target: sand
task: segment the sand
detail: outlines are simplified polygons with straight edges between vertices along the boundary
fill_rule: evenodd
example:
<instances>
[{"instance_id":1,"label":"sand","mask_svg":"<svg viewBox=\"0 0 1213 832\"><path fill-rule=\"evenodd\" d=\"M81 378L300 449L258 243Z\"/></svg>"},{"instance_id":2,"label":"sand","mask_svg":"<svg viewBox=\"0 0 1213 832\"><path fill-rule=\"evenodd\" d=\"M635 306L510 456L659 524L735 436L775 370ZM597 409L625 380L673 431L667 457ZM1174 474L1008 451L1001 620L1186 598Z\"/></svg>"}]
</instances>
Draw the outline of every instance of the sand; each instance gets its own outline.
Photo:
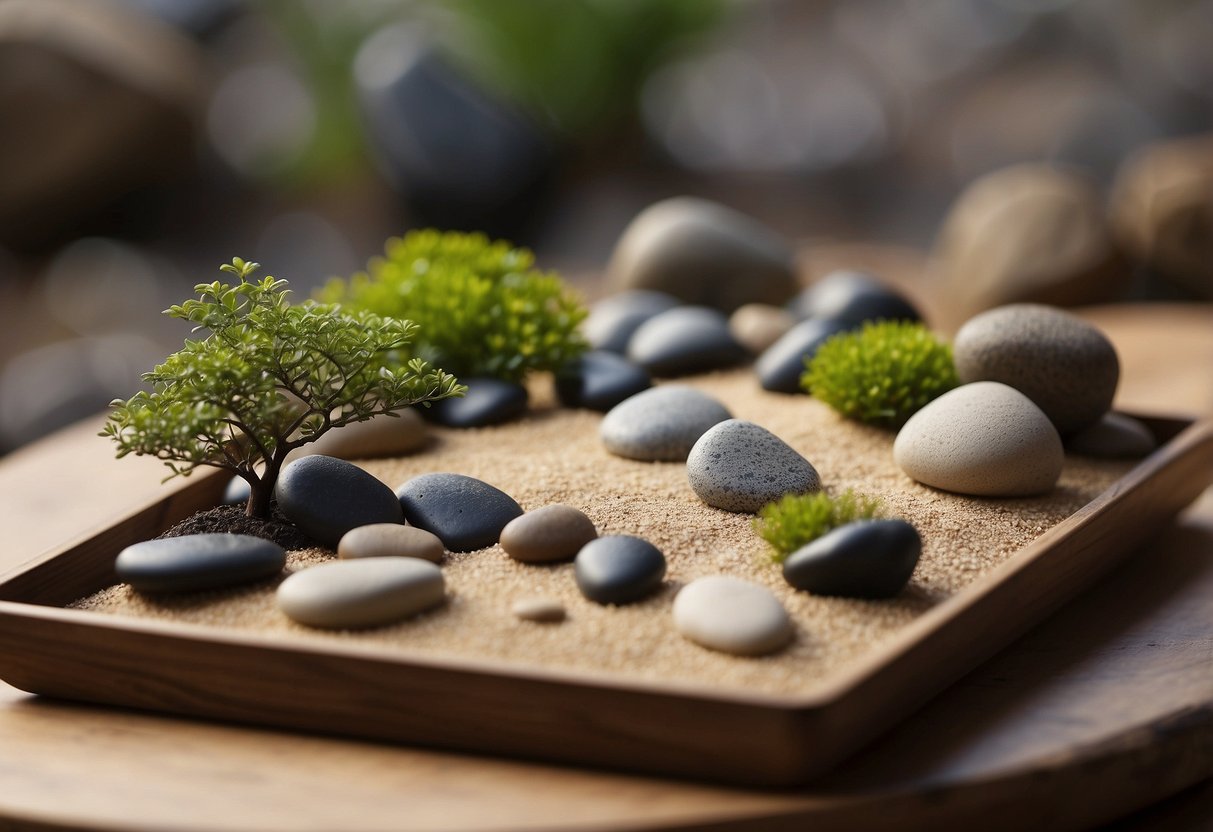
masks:
<instances>
[{"instance_id":1,"label":"sand","mask_svg":"<svg viewBox=\"0 0 1213 832\"><path fill-rule=\"evenodd\" d=\"M725 690L751 690L775 694L808 693L943 599L959 591L1101 493L1133 464L1068 457L1059 486L1045 498L977 499L935 491L912 482L892 463L892 433L846 421L812 398L764 393L750 371L741 370L680 380L719 398L737 417L757 422L785 440L813 463L830 493L851 487L883 498L886 515L906 518L919 529L925 548L910 585L896 600L869 601L816 597L789 588L752 525L752 517L706 507L690 490L683 463L644 463L610 456L596 438L601 414L555 408L547 378L532 384L533 410L525 420L498 427L458 431L438 429L424 452L398 459L359 462L393 489L412 476L439 470L478 477L510 493L527 510L561 501L585 511L602 534L634 534L652 541L669 560L664 590L643 602L621 608L598 606L579 596L570 564L526 565L513 561L497 547L468 554L448 554L443 565L449 597L446 606L390 627L354 632L315 632L288 620L274 607L274 583L170 599L144 597L119 584L74 603L80 609L271 633L291 642L353 640L399 650L401 655L485 658L519 667L562 669L617 680L661 680ZM794 620L797 634L791 646L768 658L742 658L716 653L684 640L672 627L671 605L678 588L696 577L723 573L764 584L782 600ZM519 621L509 611L517 600L533 595L561 600L569 617L557 624ZM332 557L321 549L290 553L287 573Z\"/></svg>"}]
</instances>

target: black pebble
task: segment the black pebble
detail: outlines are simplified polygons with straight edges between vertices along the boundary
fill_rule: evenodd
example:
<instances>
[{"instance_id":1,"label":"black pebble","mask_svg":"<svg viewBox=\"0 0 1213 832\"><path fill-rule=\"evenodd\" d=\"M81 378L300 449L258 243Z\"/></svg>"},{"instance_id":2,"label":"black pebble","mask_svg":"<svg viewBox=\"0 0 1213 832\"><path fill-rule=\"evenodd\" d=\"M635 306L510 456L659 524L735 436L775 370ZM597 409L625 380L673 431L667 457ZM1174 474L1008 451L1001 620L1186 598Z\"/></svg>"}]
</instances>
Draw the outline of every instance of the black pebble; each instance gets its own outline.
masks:
<instances>
[{"instance_id":1,"label":"black pebble","mask_svg":"<svg viewBox=\"0 0 1213 832\"><path fill-rule=\"evenodd\" d=\"M116 557L115 568L118 578L142 593L176 593L222 588L265 579L278 574L285 565L285 551L281 546L262 538L238 534L214 533L155 539L128 546Z\"/></svg>"},{"instance_id":2,"label":"black pebble","mask_svg":"<svg viewBox=\"0 0 1213 832\"><path fill-rule=\"evenodd\" d=\"M909 581L921 553L921 539L916 529L902 519L858 521L836 528L794 552L784 562L783 575L791 586L815 594L874 599L893 597L899 593Z\"/></svg>"},{"instance_id":3,"label":"black pebble","mask_svg":"<svg viewBox=\"0 0 1213 832\"><path fill-rule=\"evenodd\" d=\"M763 353L756 362L755 369L764 390L791 394L801 392L800 379L806 368L806 361L814 356L822 344L832 336L850 328L846 323L830 319L810 319L798 323Z\"/></svg>"},{"instance_id":4,"label":"black pebble","mask_svg":"<svg viewBox=\"0 0 1213 832\"><path fill-rule=\"evenodd\" d=\"M628 342L636 330L645 322L656 315L681 305L681 300L663 292L648 290L628 290L606 298L595 304L585 322L583 328L590 345L595 349L618 353L626 353Z\"/></svg>"},{"instance_id":5,"label":"black pebble","mask_svg":"<svg viewBox=\"0 0 1213 832\"><path fill-rule=\"evenodd\" d=\"M606 412L624 400L651 387L651 380L647 372L614 352L595 350L586 353L559 371L555 377L555 387L558 398L564 406Z\"/></svg>"},{"instance_id":6,"label":"black pebble","mask_svg":"<svg viewBox=\"0 0 1213 832\"><path fill-rule=\"evenodd\" d=\"M731 334L726 316L718 310L700 306L682 306L652 317L638 328L629 342L627 357L654 376L669 377L696 373L729 367L748 360L750 354Z\"/></svg>"},{"instance_id":7,"label":"black pebble","mask_svg":"<svg viewBox=\"0 0 1213 832\"><path fill-rule=\"evenodd\" d=\"M414 477L396 489L396 496L408 523L435 534L450 552L473 551L497 544L504 526L524 512L518 503L506 493L478 479L454 473L431 473Z\"/></svg>"},{"instance_id":8,"label":"black pebble","mask_svg":"<svg viewBox=\"0 0 1213 832\"><path fill-rule=\"evenodd\" d=\"M528 401L527 389L520 384L487 377L473 377L459 380L468 387L465 397L439 400L429 408L420 408L419 412L428 420L447 427L462 428L480 427L503 423L518 418L526 412Z\"/></svg>"},{"instance_id":9,"label":"black pebble","mask_svg":"<svg viewBox=\"0 0 1213 832\"><path fill-rule=\"evenodd\" d=\"M666 571L666 561L662 553L652 544L641 538L623 535L601 537L585 545L576 556L574 563L575 578L579 589L586 598L601 604L627 604L641 599L655 592L660 586Z\"/></svg>"},{"instance_id":10,"label":"black pebble","mask_svg":"<svg viewBox=\"0 0 1213 832\"><path fill-rule=\"evenodd\" d=\"M868 321L885 320L898 320L914 322L921 320L921 315L905 298L869 275L853 271L835 271L803 291L789 303L789 308L799 319L815 318L836 320L852 327L857 327Z\"/></svg>"},{"instance_id":11,"label":"black pebble","mask_svg":"<svg viewBox=\"0 0 1213 832\"><path fill-rule=\"evenodd\" d=\"M341 537L352 528L377 523L403 523L403 518L399 503L391 489L370 474L352 463L322 455L311 455L296 460L285 467L280 474L274 492L279 510L305 533L331 548L335 548Z\"/></svg>"}]
</instances>

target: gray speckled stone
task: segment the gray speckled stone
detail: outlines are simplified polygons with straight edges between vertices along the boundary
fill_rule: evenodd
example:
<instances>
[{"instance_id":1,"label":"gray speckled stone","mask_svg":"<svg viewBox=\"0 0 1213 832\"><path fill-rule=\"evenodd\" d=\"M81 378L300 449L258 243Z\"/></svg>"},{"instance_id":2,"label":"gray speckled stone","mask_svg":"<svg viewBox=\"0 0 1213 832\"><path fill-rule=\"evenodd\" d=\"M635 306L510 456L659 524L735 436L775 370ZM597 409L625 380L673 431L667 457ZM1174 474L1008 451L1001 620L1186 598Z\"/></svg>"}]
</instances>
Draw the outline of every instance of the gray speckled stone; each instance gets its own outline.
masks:
<instances>
[{"instance_id":1,"label":"gray speckled stone","mask_svg":"<svg viewBox=\"0 0 1213 832\"><path fill-rule=\"evenodd\" d=\"M587 599L602 604L625 604L640 600L656 591L660 586L666 570L666 562L663 554L652 544L641 538L624 535L613 535L596 538L581 549L574 562L574 574L578 588Z\"/></svg>"},{"instance_id":2,"label":"gray speckled stone","mask_svg":"<svg viewBox=\"0 0 1213 832\"><path fill-rule=\"evenodd\" d=\"M729 329L727 318L717 310L700 306L684 306L667 311L651 318L638 328L629 342L627 356L633 362L655 376L668 377L703 372L732 366L747 359L749 354L735 339Z\"/></svg>"},{"instance_id":3,"label":"gray speckled stone","mask_svg":"<svg viewBox=\"0 0 1213 832\"><path fill-rule=\"evenodd\" d=\"M849 329L848 325L838 321L823 319L810 319L797 324L760 356L755 365L755 369L764 390L791 394L803 392L799 381L806 369L806 361L812 358L820 347L832 336Z\"/></svg>"},{"instance_id":4,"label":"gray speckled stone","mask_svg":"<svg viewBox=\"0 0 1213 832\"><path fill-rule=\"evenodd\" d=\"M867 321L884 320L919 321L921 317L917 310L897 292L868 274L856 271L840 270L831 273L804 290L789 305L796 317L836 320L855 328Z\"/></svg>"},{"instance_id":5,"label":"gray speckled stone","mask_svg":"<svg viewBox=\"0 0 1213 832\"><path fill-rule=\"evenodd\" d=\"M511 557L521 562L532 563L541 563L572 559L585 544L597 537L597 531L592 521L584 513L573 507L561 504L553 504L526 513L513 519L502 529L499 542L503 550Z\"/></svg>"},{"instance_id":6,"label":"gray speckled stone","mask_svg":"<svg viewBox=\"0 0 1213 832\"><path fill-rule=\"evenodd\" d=\"M120 552L115 562L115 569L120 580L131 585L136 591L152 593L177 593L222 588L264 579L278 574L285 564L285 549L270 541L249 535L217 533L190 535L144 541L127 547Z\"/></svg>"},{"instance_id":7,"label":"gray speckled stone","mask_svg":"<svg viewBox=\"0 0 1213 832\"><path fill-rule=\"evenodd\" d=\"M648 289L664 291L689 303L708 305L729 312L748 302L783 304L798 290L792 249L776 233L758 221L722 205L702 199L679 197L658 202L638 214L625 230L613 252L607 271L608 281L619 289Z\"/></svg>"},{"instance_id":8,"label":"gray speckled stone","mask_svg":"<svg viewBox=\"0 0 1213 832\"><path fill-rule=\"evenodd\" d=\"M1037 304L1013 304L984 312L972 318L958 331L954 343L954 358L961 382L996 381L1017 388L1046 413L1064 437L1098 421L1110 408L1119 378L1119 363L1115 350L1109 340L1094 326L1062 310Z\"/></svg>"},{"instance_id":9,"label":"gray speckled stone","mask_svg":"<svg viewBox=\"0 0 1213 832\"><path fill-rule=\"evenodd\" d=\"M712 426L731 417L729 411L717 400L695 389L677 385L668 385L645 391L622 402L606 414L600 426L600 437L608 451L619 456L646 461L683 461L697 440Z\"/></svg>"},{"instance_id":10,"label":"gray speckled stone","mask_svg":"<svg viewBox=\"0 0 1213 832\"><path fill-rule=\"evenodd\" d=\"M791 620L785 608L770 590L757 584L727 576L709 576L693 580L679 592L673 604L674 625L684 637L707 648L735 655L748 656L768 654L781 648L789 642L794 632Z\"/></svg>"},{"instance_id":11,"label":"gray speckled stone","mask_svg":"<svg viewBox=\"0 0 1213 832\"><path fill-rule=\"evenodd\" d=\"M408 523L438 536L451 552L469 552L497 544L502 529L513 519L523 514L523 510L511 496L487 483L465 475L450 473L429 473L412 478L398 488L396 493Z\"/></svg>"},{"instance_id":12,"label":"gray speckled stone","mask_svg":"<svg viewBox=\"0 0 1213 832\"><path fill-rule=\"evenodd\" d=\"M338 558L351 559L374 557L413 557L440 564L445 552L442 542L436 535L419 528L394 523L390 524L372 524L355 528L343 535L337 546Z\"/></svg>"},{"instance_id":13,"label":"gray speckled stone","mask_svg":"<svg viewBox=\"0 0 1213 832\"><path fill-rule=\"evenodd\" d=\"M365 628L390 624L439 605L445 600L444 578L438 566L420 559L403 557L379 557L332 561L297 572L286 579L278 588L276 598L279 609L294 621L311 627L337 629Z\"/></svg>"},{"instance_id":14,"label":"gray speckled stone","mask_svg":"<svg viewBox=\"0 0 1213 832\"><path fill-rule=\"evenodd\" d=\"M333 549L345 533L356 527L376 523L403 523L403 518L398 501L390 488L362 469L349 462L322 455L312 455L298 459L284 467L275 486L274 496L282 513L305 533Z\"/></svg>"},{"instance_id":15,"label":"gray speckled stone","mask_svg":"<svg viewBox=\"0 0 1213 832\"><path fill-rule=\"evenodd\" d=\"M729 511L755 513L764 505L790 493L801 494L821 490L820 477L811 463L775 435L752 422L733 419L719 423L710 429L696 442L687 459L688 480L696 494L708 505Z\"/></svg>"},{"instance_id":16,"label":"gray speckled stone","mask_svg":"<svg viewBox=\"0 0 1213 832\"><path fill-rule=\"evenodd\" d=\"M888 598L898 595L908 582L921 555L921 540L917 531L911 524L899 519L882 519L852 522L835 528L789 555L783 565L783 575L791 586L816 594L873 599Z\"/></svg>"},{"instance_id":17,"label":"gray speckled stone","mask_svg":"<svg viewBox=\"0 0 1213 832\"><path fill-rule=\"evenodd\" d=\"M1157 440L1148 428L1140 421L1119 413L1109 412L1094 424L1069 437L1066 443L1067 450L1080 455L1104 458L1136 458L1146 456L1157 448Z\"/></svg>"},{"instance_id":18,"label":"gray speckled stone","mask_svg":"<svg viewBox=\"0 0 1213 832\"><path fill-rule=\"evenodd\" d=\"M1015 389L997 382L979 382L961 386L939 397L913 415L898 434L894 443L894 461L906 474L920 483L947 491L977 496L1014 497L1048 493L1059 479L1064 459L1062 443L1052 423L1032 401Z\"/></svg>"},{"instance_id":19,"label":"gray speckled stone","mask_svg":"<svg viewBox=\"0 0 1213 832\"><path fill-rule=\"evenodd\" d=\"M638 327L652 317L680 305L680 300L664 292L645 290L628 290L606 298L594 304L584 322L583 329L587 340L593 349L625 354L629 340Z\"/></svg>"}]
</instances>

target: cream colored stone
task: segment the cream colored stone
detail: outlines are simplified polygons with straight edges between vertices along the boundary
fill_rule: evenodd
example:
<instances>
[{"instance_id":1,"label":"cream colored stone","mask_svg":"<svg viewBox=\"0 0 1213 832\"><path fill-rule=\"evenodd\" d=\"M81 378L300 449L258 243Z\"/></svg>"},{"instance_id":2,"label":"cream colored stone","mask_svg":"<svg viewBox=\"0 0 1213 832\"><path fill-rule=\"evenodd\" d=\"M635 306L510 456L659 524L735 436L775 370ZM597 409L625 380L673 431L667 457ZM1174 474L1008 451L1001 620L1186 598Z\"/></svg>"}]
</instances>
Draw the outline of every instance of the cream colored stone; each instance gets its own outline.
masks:
<instances>
[{"instance_id":1,"label":"cream colored stone","mask_svg":"<svg viewBox=\"0 0 1213 832\"><path fill-rule=\"evenodd\" d=\"M358 527L346 533L339 542L337 552L339 558L350 559L393 556L418 558L435 563L442 562L445 550L441 540L435 535L425 530L401 524L381 523Z\"/></svg>"},{"instance_id":2,"label":"cream colored stone","mask_svg":"<svg viewBox=\"0 0 1213 832\"><path fill-rule=\"evenodd\" d=\"M782 648L793 636L793 626L787 611L773 593L763 586L736 578L719 575L700 578L685 586L676 597L673 606L675 626L683 636L705 647L730 654L747 656L767 654Z\"/></svg>"},{"instance_id":3,"label":"cream colored stone","mask_svg":"<svg viewBox=\"0 0 1213 832\"><path fill-rule=\"evenodd\" d=\"M434 564L416 558L382 557L332 561L297 572L281 583L275 597L279 609L292 620L308 626L332 629L352 629L380 626L393 623L441 604L445 599L445 584L441 570Z\"/></svg>"},{"instance_id":4,"label":"cream colored stone","mask_svg":"<svg viewBox=\"0 0 1213 832\"><path fill-rule=\"evenodd\" d=\"M750 303L739 308L729 317L729 329L734 338L750 352L755 355L761 354L790 330L797 320L792 314L782 307L758 303Z\"/></svg>"}]
</instances>

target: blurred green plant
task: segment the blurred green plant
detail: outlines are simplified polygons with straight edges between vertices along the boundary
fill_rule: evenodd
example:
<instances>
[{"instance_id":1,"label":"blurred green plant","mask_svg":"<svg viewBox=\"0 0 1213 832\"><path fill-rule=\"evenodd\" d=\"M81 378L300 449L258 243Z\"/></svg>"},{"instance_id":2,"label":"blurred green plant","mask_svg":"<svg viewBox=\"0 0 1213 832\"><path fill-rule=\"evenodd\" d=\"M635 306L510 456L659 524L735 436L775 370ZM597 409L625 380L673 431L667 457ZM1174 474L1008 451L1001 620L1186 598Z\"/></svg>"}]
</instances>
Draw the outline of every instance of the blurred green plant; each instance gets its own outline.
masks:
<instances>
[{"instance_id":1,"label":"blurred green plant","mask_svg":"<svg viewBox=\"0 0 1213 832\"><path fill-rule=\"evenodd\" d=\"M249 516L268 517L274 485L288 452L311 442L333 428L463 393L466 389L451 375L416 358L395 369L384 369L384 356L407 347L417 333L417 324L363 312L353 313L313 303L289 304L286 280L251 278L260 265L237 258L220 268L240 280L234 285L217 281L195 286L198 297L166 310L166 315L190 321L209 334L199 339L186 339L184 347L143 377L153 388L111 403L112 410L101 434L118 443L117 457L148 454L164 461L173 476L187 475L200 466L223 468L248 481L251 491L246 511Z\"/></svg>"},{"instance_id":2,"label":"blurred green plant","mask_svg":"<svg viewBox=\"0 0 1213 832\"><path fill-rule=\"evenodd\" d=\"M753 522L754 529L772 548L772 560L780 564L792 553L834 528L857 520L872 519L882 516L880 499L859 494L849 489L834 497L823 491L809 494L790 494L762 507Z\"/></svg>"},{"instance_id":3,"label":"blurred green plant","mask_svg":"<svg viewBox=\"0 0 1213 832\"><path fill-rule=\"evenodd\" d=\"M801 387L846 417L884 427L897 427L927 403L960 384L949 345L937 339L923 324L897 321L866 322L859 331L838 334L826 341L809 361L801 380Z\"/></svg>"},{"instance_id":4,"label":"blurred green plant","mask_svg":"<svg viewBox=\"0 0 1213 832\"><path fill-rule=\"evenodd\" d=\"M417 340L400 355L422 358L450 369L461 377L488 376L518 383L531 371L556 371L588 348L578 329L587 312L580 300L556 274L534 270L532 252L476 233L442 232L430 229L413 231L387 242L384 257L371 260L366 271L347 279L333 279L317 294L321 301L391 317L407 318L421 326Z\"/></svg>"}]
</instances>

